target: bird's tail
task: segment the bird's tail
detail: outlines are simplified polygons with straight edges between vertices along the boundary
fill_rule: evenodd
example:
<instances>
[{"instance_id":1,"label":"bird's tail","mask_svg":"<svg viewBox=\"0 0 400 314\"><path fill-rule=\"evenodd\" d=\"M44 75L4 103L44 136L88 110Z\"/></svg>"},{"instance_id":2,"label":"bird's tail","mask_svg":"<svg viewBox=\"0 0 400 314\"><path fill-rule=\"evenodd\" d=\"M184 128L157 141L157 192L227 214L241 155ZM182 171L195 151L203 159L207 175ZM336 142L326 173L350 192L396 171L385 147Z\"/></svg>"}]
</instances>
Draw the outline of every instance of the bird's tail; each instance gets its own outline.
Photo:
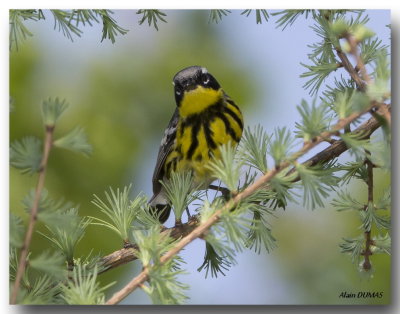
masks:
<instances>
[{"instance_id":1,"label":"bird's tail","mask_svg":"<svg viewBox=\"0 0 400 314\"><path fill-rule=\"evenodd\" d=\"M165 198L159 196L161 195L155 193L149 201L150 209L152 215L158 218L158 219L162 224L167 220L169 216L171 211L171 207L168 203Z\"/></svg>"}]
</instances>

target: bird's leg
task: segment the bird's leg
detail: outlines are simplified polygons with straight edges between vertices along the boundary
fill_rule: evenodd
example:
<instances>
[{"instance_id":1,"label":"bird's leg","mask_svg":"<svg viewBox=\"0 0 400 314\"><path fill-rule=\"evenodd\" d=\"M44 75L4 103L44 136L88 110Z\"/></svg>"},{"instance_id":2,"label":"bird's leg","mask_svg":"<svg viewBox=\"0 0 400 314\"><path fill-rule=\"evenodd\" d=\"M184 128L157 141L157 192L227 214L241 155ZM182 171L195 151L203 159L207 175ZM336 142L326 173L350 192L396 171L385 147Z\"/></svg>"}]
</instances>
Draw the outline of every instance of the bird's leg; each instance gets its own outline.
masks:
<instances>
[{"instance_id":1,"label":"bird's leg","mask_svg":"<svg viewBox=\"0 0 400 314\"><path fill-rule=\"evenodd\" d=\"M188 218L188 222L190 220L192 216L191 215L188 207L186 207L186 211Z\"/></svg>"},{"instance_id":2,"label":"bird's leg","mask_svg":"<svg viewBox=\"0 0 400 314\"><path fill-rule=\"evenodd\" d=\"M134 244L133 244L127 240L123 240L123 247L124 249L133 248L134 246Z\"/></svg>"}]
</instances>

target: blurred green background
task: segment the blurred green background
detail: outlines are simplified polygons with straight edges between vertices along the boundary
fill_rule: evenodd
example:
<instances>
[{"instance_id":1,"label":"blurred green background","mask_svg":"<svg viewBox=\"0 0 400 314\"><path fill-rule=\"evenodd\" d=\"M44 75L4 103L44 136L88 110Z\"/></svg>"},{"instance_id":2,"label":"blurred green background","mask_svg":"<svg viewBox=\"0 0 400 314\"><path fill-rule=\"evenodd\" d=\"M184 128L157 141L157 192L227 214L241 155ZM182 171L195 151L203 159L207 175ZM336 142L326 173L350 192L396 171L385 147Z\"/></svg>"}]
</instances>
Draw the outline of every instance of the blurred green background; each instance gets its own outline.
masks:
<instances>
[{"instance_id":1,"label":"blurred green background","mask_svg":"<svg viewBox=\"0 0 400 314\"><path fill-rule=\"evenodd\" d=\"M242 108L247 126L263 125L267 130L286 125L293 130L295 121L299 118L295 108L302 98L310 98L301 86L305 83L298 76L304 71L298 63L307 61L308 46L317 39L309 27L312 21L299 21L297 25L284 32L275 29L272 21L256 26L254 15L247 18L234 11L219 24L208 24L208 11L197 10L166 11L168 23L159 23L159 32L145 25L139 26L135 10L114 11L117 22L130 31L126 36L118 36L114 45L106 41L100 44L101 26L83 27L83 36L70 42L54 29L51 14L46 12L46 21L25 23L35 35L10 54L10 95L15 109L10 113L10 142L31 134L42 138L43 132L40 114L40 105L45 98L57 96L68 100L70 107L57 125L56 139L77 125L83 126L93 147L93 155L89 158L56 148L51 153L45 186L53 198L64 198L80 205L80 215L98 216L98 210L91 202L94 193L101 196L108 187L120 187L133 183L133 196L142 191L147 195L151 195L151 177L161 137L175 107L171 79L176 72L189 65L205 66L214 74L225 90ZM329 207L311 211L292 203L285 211L279 211L271 222L273 233L278 242L278 248L269 254L246 252L238 255L238 265L218 279L207 279L196 271L203 261L204 244L198 240L182 252L190 274L181 278L191 286L189 304L384 304L390 301L390 257L373 255L374 277L363 278L347 256L341 254L338 245L343 237L351 237L360 234L357 213L338 213ZM90 226L77 251L77 256L86 256L92 249L95 254L107 254L122 247L120 241L112 232L98 226ZM18 170L10 169L10 206L12 211L26 218L21 200L36 184L37 176L21 175ZM123 286L142 267L135 262L100 275L101 282L118 281L109 294ZM388 11L370 11L371 27L383 40L388 41L388 31L384 27L390 20ZM342 299L338 296L343 291L356 294L360 291L384 292L382 299ZM386 190L390 182L389 175L377 172L376 198ZM33 240L34 254L49 247L49 242L36 233ZM147 296L141 292L134 292L124 303L149 303ZM355 184L351 187L361 200L367 195L364 186Z\"/></svg>"}]
</instances>

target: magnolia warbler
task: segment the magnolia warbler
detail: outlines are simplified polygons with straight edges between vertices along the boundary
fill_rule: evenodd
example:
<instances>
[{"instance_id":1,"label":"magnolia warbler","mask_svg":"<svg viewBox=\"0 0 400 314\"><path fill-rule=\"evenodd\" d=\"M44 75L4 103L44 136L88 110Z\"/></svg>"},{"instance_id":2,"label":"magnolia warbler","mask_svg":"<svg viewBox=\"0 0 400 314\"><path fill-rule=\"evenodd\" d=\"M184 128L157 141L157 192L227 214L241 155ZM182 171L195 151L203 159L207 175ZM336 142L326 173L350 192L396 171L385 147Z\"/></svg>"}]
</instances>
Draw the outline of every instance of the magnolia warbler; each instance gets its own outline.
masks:
<instances>
[{"instance_id":1,"label":"magnolia warbler","mask_svg":"<svg viewBox=\"0 0 400 314\"><path fill-rule=\"evenodd\" d=\"M223 90L215 78L210 74L206 68L198 66L190 66L178 72L173 79L175 98L177 107L164 133L159 150L156 164L152 180L153 188L153 195L149 202L150 206L163 224L169 216L171 208L160 180L168 179L171 172L192 171L196 186L206 189L214 179L206 165L212 158L220 158L219 146L231 142L235 147L241 139L243 128L243 117L239 108L234 102Z\"/></svg>"}]
</instances>

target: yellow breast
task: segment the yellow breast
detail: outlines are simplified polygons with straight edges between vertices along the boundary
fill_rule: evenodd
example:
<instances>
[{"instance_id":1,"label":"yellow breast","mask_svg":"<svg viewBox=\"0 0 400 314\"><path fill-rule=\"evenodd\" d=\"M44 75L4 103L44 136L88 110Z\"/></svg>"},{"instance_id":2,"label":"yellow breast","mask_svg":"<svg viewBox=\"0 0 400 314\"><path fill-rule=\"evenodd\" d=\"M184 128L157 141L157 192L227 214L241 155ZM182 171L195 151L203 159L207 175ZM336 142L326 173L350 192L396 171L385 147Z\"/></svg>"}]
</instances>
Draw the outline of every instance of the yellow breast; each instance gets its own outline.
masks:
<instances>
[{"instance_id":1,"label":"yellow breast","mask_svg":"<svg viewBox=\"0 0 400 314\"><path fill-rule=\"evenodd\" d=\"M230 143L235 147L242 136L242 124L239 123L227 113L223 113L222 107L220 113L204 117L198 117L198 120L191 122L192 124L186 126L184 120L179 124L177 134L177 149L182 156L177 165L177 171L192 170L195 176L195 181L199 182L211 180L211 172L205 165L213 158L220 158L220 146L224 144ZM241 114L240 121L242 121Z\"/></svg>"}]
</instances>

